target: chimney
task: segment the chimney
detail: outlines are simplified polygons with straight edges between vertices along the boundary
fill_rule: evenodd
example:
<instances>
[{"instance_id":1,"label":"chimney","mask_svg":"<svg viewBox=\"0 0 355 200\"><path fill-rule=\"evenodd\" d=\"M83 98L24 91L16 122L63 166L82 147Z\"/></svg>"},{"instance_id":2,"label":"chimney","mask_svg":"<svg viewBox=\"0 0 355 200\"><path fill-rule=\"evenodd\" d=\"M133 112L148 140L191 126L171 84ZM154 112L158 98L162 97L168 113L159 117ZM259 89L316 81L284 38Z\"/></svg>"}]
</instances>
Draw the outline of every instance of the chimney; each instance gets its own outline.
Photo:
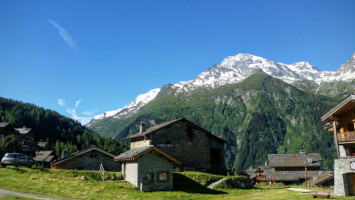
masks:
<instances>
[{"instance_id":1,"label":"chimney","mask_svg":"<svg viewBox=\"0 0 355 200\"><path fill-rule=\"evenodd\" d=\"M306 154L306 151L304 150L300 150L300 154L302 155Z\"/></svg>"},{"instance_id":2,"label":"chimney","mask_svg":"<svg viewBox=\"0 0 355 200\"><path fill-rule=\"evenodd\" d=\"M64 149L62 151L62 158L68 157L67 156L68 148Z\"/></svg>"},{"instance_id":3,"label":"chimney","mask_svg":"<svg viewBox=\"0 0 355 200\"><path fill-rule=\"evenodd\" d=\"M140 133L143 133L145 130L144 125L145 127L145 123L144 122L140 122Z\"/></svg>"}]
</instances>

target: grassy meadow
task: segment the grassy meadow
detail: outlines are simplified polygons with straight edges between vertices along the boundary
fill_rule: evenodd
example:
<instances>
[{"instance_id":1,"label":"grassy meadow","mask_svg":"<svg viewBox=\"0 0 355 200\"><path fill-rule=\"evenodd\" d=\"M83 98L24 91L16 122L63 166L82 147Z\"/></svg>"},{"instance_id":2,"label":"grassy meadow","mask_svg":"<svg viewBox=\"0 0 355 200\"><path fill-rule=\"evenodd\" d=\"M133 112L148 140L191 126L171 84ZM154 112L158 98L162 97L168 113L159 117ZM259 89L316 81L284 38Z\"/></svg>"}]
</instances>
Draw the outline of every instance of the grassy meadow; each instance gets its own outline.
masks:
<instances>
[{"instance_id":1,"label":"grassy meadow","mask_svg":"<svg viewBox=\"0 0 355 200\"><path fill-rule=\"evenodd\" d=\"M0 188L18 192L29 193L41 196L63 199L155 199L202 199L206 200L211 199L312 199L311 194L301 194L298 192L287 190L285 185L277 184L275 188L267 186L257 186L252 189L221 189L211 190L206 188L205 186L223 177L223 176L209 174L197 172L181 172L173 174L179 181L184 183L171 192L151 192L145 193L135 190L131 184L123 181L109 181L105 182L101 181L99 172L89 171L35 169L21 168L0 168ZM28 198L19 197L11 195L0 196L0 199L16 199L23 200ZM120 172L110 172L106 174L106 179L116 175ZM331 199L349 199L351 198L331 197ZM85 180L81 180L82 175L88 178Z\"/></svg>"}]
</instances>

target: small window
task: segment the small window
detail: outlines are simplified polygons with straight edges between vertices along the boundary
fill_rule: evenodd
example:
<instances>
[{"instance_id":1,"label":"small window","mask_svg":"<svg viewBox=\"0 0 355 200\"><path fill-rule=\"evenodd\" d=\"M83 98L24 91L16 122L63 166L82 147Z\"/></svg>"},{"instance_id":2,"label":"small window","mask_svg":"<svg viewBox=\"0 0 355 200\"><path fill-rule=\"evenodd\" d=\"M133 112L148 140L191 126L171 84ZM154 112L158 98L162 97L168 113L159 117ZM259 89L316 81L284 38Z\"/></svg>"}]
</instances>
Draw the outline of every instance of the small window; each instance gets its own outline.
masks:
<instances>
[{"instance_id":1,"label":"small window","mask_svg":"<svg viewBox=\"0 0 355 200\"><path fill-rule=\"evenodd\" d=\"M97 154L94 154L94 157L97 158Z\"/></svg>"},{"instance_id":2,"label":"small window","mask_svg":"<svg viewBox=\"0 0 355 200\"><path fill-rule=\"evenodd\" d=\"M154 182L154 173L149 173L148 172L147 177L149 181L150 182Z\"/></svg>"},{"instance_id":3,"label":"small window","mask_svg":"<svg viewBox=\"0 0 355 200\"><path fill-rule=\"evenodd\" d=\"M187 135L188 137L192 137L193 135L193 128L188 126L187 129Z\"/></svg>"},{"instance_id":4,"label":"small window","mask_svg":"<svg viewBox=\"0 0 355 200\"><path fill-rule=\"evenodd\" d=\"M171 144L170 140L166 140L166 144Z\"/></svg>"},{"instance_id":5,"label":"small window","mask_svg":"<svg viewBox=\"0 0 355 200\"><path fill-rule=\"evenodd\" d=\"M90 154L90 158L93 158L93 154Z\"/></svg>"},{"instance_id":6,"label":"small window","mask_svg":"<svg viewBox=\"0 0 355 200\"><path fill-rule=\"evenodd\" d=\"M353 130L354 132L354 124L353 123L349 123L348 126L348 131L352 132Z\"/></svg>"},{"instance_id":7,"label":"small window","mask_svg":"<svg viewBox=\"0 0 355 200\"><path fill-rule=\"evenodd\" d=\"M169 180L169 172L158 172L158 181L161 182L168 182Z\"/></svg>"}]
</instances>

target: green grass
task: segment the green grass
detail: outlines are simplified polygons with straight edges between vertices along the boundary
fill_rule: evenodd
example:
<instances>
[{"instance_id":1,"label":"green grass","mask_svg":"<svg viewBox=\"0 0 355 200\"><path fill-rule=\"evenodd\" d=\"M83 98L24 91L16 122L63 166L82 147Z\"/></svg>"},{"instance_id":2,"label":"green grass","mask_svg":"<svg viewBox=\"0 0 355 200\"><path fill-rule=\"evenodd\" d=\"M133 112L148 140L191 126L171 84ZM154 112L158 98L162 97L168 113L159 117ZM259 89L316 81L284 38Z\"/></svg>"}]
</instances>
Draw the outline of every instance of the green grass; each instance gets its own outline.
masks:
<instances>
[{"instance_id":1,"label":"green grass","mask_svg":"<svg viewBox=\"0 0 355 200\"><path fill-rule=\"evenodd\" d=\"M31 198L27 198L18 196L10 195L6 195L4 196L0 196L0 200L33 200Z\"/></svg>"},{"instance_id":2,"label":"green grass","mask_svg":"<svg viewBox=\"0 0 355 200\"><path fill-rule=\"evenodd\" d=\"M97 178L96 172L90 171L58 170L46 170L23 168L0 168L0 188L20 192L29 193L41 196L57 198L72 199L159 199L163 200L168 199L228 199L312 199L311 195L304 195L297 192L287 190L284 185L278 184L275 188L267 186L257 186L252 189L226 189L210 190L202 186L207 184L213 179L217 179L224 176L210 175L205 173L193 172L187 172L175 173L173 178L180 177L176 181L180 180L182 184L176 191L170 192L165 191L144 193L134 189L131 184L122 181L104 182ZM0 199L26 199L9 195L0 197ZM82 175L88 176L88 180L79 180ZM333 197L331 199L343 199L345 198Z\"/></svg>"}]
</instances>

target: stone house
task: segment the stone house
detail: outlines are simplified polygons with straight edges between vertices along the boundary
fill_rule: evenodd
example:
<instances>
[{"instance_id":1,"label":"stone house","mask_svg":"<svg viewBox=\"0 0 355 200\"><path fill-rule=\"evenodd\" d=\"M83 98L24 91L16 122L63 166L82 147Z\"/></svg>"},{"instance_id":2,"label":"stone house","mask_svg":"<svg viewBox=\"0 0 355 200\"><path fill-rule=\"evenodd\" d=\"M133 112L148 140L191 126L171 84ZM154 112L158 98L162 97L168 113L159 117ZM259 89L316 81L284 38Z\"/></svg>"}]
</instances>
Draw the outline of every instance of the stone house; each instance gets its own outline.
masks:
<instances>
[{"instance_id":1,"label":"stone house","mask_svg":"<svg viewBox=\"0 0 355 200\"><path fill-rule=\"evenodd\" d=\"M120 161L122 164L122 174L125 180L126 180L142 191L173 190L173 164L178 165L182 164L179 161L152 145L148 145L131 149L115 157L115 161Z\"/></svg>"},{"instance_id":2,"label":"stone house","mask_svg":"<svg viewBox=\"0 0 355 200\"><path fill-rule=\"evenodd\" d=\"M102 164L105 170L108 171L119 171L121 170L121 166L117 164L114 160L115 155L112 154L106 151L95 146L94 146L87 149L80 151L68 156L66 156L51 163L51 169L62 169L85 170L100 170L100 164Z\"/></svg>"},{"instance_id":3,"label":"stone house","mask_svg":"<svg viewBox=\"0 0 355 200\"><path fill-rule=\"evenodd\" d=\"M334 162L334 195L339 196L355 196L355 133L354 129L355 123L355 94L350 94L344 99L339 103L332 108L325 114L321 118L322 121L327 122L325 128L333 132L334 141L337 154L337 158Z\"/></svg>"},{"instance_id":4,"label":"stone house","mask_svg":"<svg viewBox=\"0 0 355 200\"><path fill-rule=\"evenodd\" d=\"M146 130L144 128L144 124L141 123L140 128L140 132L125 138L125 140L130 140L130 148L132 149L152 145L157 147L169 155L175 158L181 162L181 165L177 166L187 170L195 170L212 172L217 173L222 173L226 171L225 158L225 150L224 145L227 141L196 125L184 118L182 118L153 126Z\"/></svg>"}]
</instances>

